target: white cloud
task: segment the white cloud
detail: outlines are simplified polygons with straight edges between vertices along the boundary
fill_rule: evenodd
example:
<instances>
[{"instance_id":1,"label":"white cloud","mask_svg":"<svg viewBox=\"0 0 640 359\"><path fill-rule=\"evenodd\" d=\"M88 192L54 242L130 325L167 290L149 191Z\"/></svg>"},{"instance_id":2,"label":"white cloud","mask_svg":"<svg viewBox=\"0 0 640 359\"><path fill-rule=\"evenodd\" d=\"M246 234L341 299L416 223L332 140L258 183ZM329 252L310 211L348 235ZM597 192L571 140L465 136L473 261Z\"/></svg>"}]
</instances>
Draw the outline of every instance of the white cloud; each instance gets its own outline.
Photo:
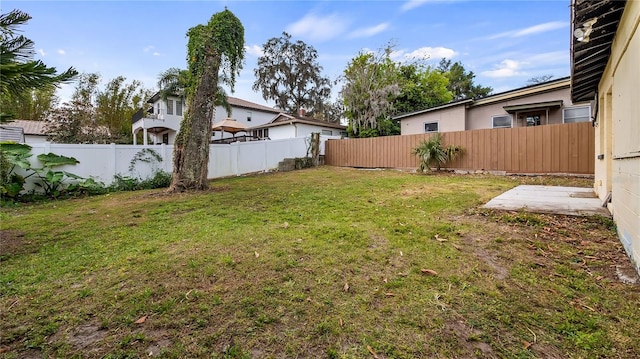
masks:
<instances>
[{"instance_id":1,"label":"white cloud","mask_svg":"<svg viewBox=\"0 0 640 359\"><path fill-rule=\"evenodd\" d=\"M401 7L401 11L407 11L421 6L427 3L433 3L437 2L442 3L453 2L462 1L460 0L407 0Z\"/></svg>"},{"instance_id":2,"label":"white cloud","mask_svg":"<svg viewBox=\"0 0 640 359\"><path fill-rule=\"evenodd\" d=\"M515 60L507 59L501 62L494 70L485 71L481 73L482 75L493 78L502 78L518 76L524 75L524 73L519 71L523 63Z\"/></svg>"},{"instance_id":3,"label":"white cloud","mask_svg":"<svg viewBox=\"0 0 640 359\"><path fill-rule=\"evenodd\" d=\"M46 57L46 53L43 49L39 49L38 52L40 55L44 57L45 55Z\"/></svg>"},{"instance_id":4,"label":"white cloud","mask_svg":"<svg viewBox=\"0 0 640 359\"><path fill-rule=\"evenodd\" d=\"M149 45L143 48L144 53L145 52L149 52L155 48L153 45Z\"/></svg>"},{"instance_id":5,"label":"white cloud","mask_svg":"<svg viewBox=\"0 0 640 359\"><path fill-rule=\"evenodd\" d=\"M153 52L153 56L159 56L162 55L158 52Z\"/></svg>"},{"instance_id":6,"label":"white cloud","mask_svg":"<svg viewBox=\"0 0 640 359\"><path fill-rule=\"evenodd\" d=\"M382 23L377 25L365 28L362 28L354 30L349 36L351 38L357 38L368 37L373 36L384 31L389 28L389 23Z\"/></svg>"},{"instance_id":7,"label":"white cloud","mask_svg":"<svg viewBox=\"0 0 640 359\"><path fill-rule=\"evenodd\" d=\"M313 14L307 14L300 20L287 26L286 31L292 35L297 36L303 36L315 41L325 41L333 38L344 32L347 26L347 21L339 16L334 14L323 16L317 16Z\"/></svg>"},{"instance_id":8,"label":"white cloud","mask_svg":"<svg viewBox=\"0 0 640 359\"><path fill-rule=\"evenodd\" d=\"M264 53L261 47L257 45L248 45L246 46L245 47L246 53L253 56L259 57L264 55Z\"/></svg>"},{"instance_id":9,"label":"white cloud","mask_svg":"<svg viewBox=\"0 0 640 359\"><path fill-rule=\"evenodd\" d=\"M430 1L431 0L408 0L402 5L401 10L404 11L412 10L413 9L421 6L426 3Z\"/></svg>"},{"instance_id":10,"label":"white cloud","mask_svg":"<svg viewBox=\"0 0 640 359\"><path fill-rule=\"evenodd\" d=\"M520 37L549 31L566 27L568 26L568 22L561 22L557 21L555 22L549 22L537 25L532 26L518 31L513 34L513 37Z\"/></svg>"},{"instance_id":11,"label":"white cloud","mask_svg":"<svg viewBox=\"0 0 640 359\"><path fill-rule=\"evenodd\" d=\"M410 52L403 50L394 51L389 55L393 59L423 59L438 60L442 58L446 58L450 59L457 55L457 52L452 49L443 47L422 47Z\"/></svg>"},{"instance_id":12,"label":"white cloud","mask_svg":"<svg viewBox=\"0 0 640 359\"><path fill-rule=\"evenodd\" d=\"M521 29L504 32L492 35L487 38L490 39L495 39L507 37L514 38L521 37L529 35L537 34L550 31L563 28L568 26L568 22L555 21L553 22L549 22L536 25Z\"/></svg>"},{"instance_id":13,"label":"white cloud","mask_svg":"<svg viewBox=\"0 0 640 359\"><path fill-rule=\"evenodd\" d=\"M61 55L65 55L66 54L65 50L61 49L57 50L57 53Z\"/></svg>"}]
</instances>

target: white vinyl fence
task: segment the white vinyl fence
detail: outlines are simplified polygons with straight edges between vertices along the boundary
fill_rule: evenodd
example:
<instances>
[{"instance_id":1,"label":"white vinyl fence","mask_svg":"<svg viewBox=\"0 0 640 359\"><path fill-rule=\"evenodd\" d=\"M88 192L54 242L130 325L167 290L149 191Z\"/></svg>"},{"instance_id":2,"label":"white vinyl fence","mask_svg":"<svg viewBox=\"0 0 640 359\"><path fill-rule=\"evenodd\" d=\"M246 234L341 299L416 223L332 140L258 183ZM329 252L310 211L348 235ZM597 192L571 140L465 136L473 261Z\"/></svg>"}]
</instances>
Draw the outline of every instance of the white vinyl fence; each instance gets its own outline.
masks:
<instances>
[{"instance_id":1,"label":"white vinyl fence","mask_svg":"<svg viewBox=\"0 0 640 359\"><path fill-rule=\"evenodd\" d=\"M38 154L50 153L77 158L79 164L56 167L53 170L63 170L85 178L90 178L108 185L112 183L115 175L134 177L141 179L151 177L158 169L171 174L173 167L173 145L121 145L111 144L107 145L89 144L58 144L46 142L30 144L32 156L31 161L36 168L42 166L36 158ZM210 149L210 156L208 168L208 176L210 179L231 176L238 176L244 174L269 171L277 168L279 162L286 158L305 157L310 145L310 136L296 138L277 140L246 142L238 142L230 144L211 144ZM145 155L144 149L152 149L162 160L157 162L152 156ZM327 139L340 138L333 136L321 136L321 155L324 154L324 143ZM31 189L35 178L30 177L25 187ZM136 156L144 160L135 160Z\"/></svg>"}]
</instances>

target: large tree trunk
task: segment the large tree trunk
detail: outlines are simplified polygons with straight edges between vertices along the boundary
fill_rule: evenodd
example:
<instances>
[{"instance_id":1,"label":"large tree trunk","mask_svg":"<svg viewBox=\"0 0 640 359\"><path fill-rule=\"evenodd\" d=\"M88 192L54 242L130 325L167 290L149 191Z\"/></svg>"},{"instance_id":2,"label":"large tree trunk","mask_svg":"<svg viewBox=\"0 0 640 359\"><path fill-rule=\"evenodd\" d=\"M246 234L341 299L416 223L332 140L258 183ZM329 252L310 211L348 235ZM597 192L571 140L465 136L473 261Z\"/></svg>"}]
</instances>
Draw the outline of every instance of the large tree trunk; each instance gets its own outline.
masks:
<instances>
[{"instance_id":1,"label":"large tree trunk","mask_svg":"<svg viewBox=\"0 0 640 359\"><path fill-rule=\"evenodd\" d=\"M204 190L209 188L208 179L208 165L212 128L211 123L215 110L214 100L217 90L220 61L219 56L208 55L201 75L195 91L190 97L188 94L187 103L188 107L181 124L180 129L174 144L174 161L171 185L167 191L174 192L181 192L187 190Z\"/></svg>"}]
</instances>

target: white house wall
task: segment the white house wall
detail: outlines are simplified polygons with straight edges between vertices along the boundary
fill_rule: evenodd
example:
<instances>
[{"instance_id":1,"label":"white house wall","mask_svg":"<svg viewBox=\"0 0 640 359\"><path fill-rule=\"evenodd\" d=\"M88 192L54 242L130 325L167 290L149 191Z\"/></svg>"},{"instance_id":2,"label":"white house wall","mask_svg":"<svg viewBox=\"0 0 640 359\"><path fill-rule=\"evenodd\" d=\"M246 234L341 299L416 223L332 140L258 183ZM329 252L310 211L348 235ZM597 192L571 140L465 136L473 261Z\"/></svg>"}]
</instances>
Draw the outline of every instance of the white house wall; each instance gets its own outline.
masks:
<instances>
[{"instance_id":1,"label":"white house wall","mask_svg":"<svg viewBox=\"0 0 640 359\"><path fill-rule=\"evenodd\" d=\"M640 99L640 65L640 35L638 30L640 23L640 1L627 1L611 50L611 56L599 85L599 95L598 128L596 132L596 154L601 155L596 161L594 187L600 198L604 200L611 191L610 209L613 215L621 242L640 273Z\"/></svg>"},{"instance_id":2,"label":"white house wall","mask_svg":"<svg viewBox=\"0 0 640 359\"><path fill-rule=\"evenodd\" d=\"M401 135L420 134L425 132L424 128L424 124L427 123L437 122L439 131L440 132L465 131L465 105L460 105L452 107L428 112L407 118L401 121Z\"/></svg>"},{"instance_id":3,"label":"white house wall","mask_svg":"<svg viewBox=\"0 0 640 359\"><path fill-rule=\"evenodd\" d=\"M232 106L232 111L231 118L235 119L238 122L250 127L257 126L269 123L278 114L273 112L267 112L254 109L249 109ZM222 106L216 107L216 111L213 122L219 122L229 117L226 111ZM214 139L228 138L233 136L229 133L224 133L224 138L222 132L215 132L212 138ZM251 121L248 121L249 113L251 113ZM241 132L238 134L242 135L246 133Z\"/></svg>"}]
</instances>

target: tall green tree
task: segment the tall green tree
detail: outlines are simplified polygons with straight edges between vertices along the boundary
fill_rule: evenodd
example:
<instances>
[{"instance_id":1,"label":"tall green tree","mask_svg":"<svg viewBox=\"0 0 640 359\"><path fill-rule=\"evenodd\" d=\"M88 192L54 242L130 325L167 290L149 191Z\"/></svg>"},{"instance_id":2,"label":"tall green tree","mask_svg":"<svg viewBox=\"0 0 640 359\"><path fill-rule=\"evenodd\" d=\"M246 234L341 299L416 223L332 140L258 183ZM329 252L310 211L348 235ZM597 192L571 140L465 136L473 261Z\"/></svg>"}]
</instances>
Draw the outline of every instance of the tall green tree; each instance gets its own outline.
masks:
<instances>
[{"instance_id":1,"label":"tall green tree","mask_svg":"<svg viewBox=\"0 0 640 359\"><path fill-rule=\"evenodd\" d=\"M453 95L448 89L449 80L443 73L428 66L425 66L418 63L400 64L399 69L401 81L400 86L401 87L400 94L394 98L394 109L395 114L405 113L417 111L436 106L449 102L453 99Z\"/></svg>"},{"instance_id":2,"label":"tall green tree","mask_svg":"<svg viewBox=\"0 0 640 359\"><path fill-rule=\"evenodd\" d=\"M131 126L131 117L150 95L150 91L143 88L141 82L135 80L130 83L126 83L126 78L119 76L111 80L101 89L101 76L96 73L80 74L70 101L52 111L48 119L48 133L52 141L62 143L131 143L132 139Z\"/></svg>"},{"instance_id":3,"label":"tall green tree","mask_svg":"<svg viewBox=\"0 0 640 359\"><path fill-rule=\"evenodd\" d=\"M448 88L453 95L453 100L474 99L485 97L489 95L493 90L491 87L484 87L474 83L475 74L471 71L467 71L459 61L452 64L450 59L442 58L437 69L447 77L449 81Z\"/></svg>"},{"instance_id":4,"label":"tall green tree","mask_svg":"<svg viewBox=\"0 0 640 359\"><path fill-rule=\"evenodd\" d=\"M56 95L56 87L46 87L44 88L30 90L18 96L13 95L7 96L3 96L0 100L0 107L3 112L12 114L14 119L20 119L40 121L45 120L48 115L59 103L59 99Z\"/></svg>"},{"instance_id":5,"label":"tall green tree","mask_svg":"<svg viewBox=\"0 0 640 359\"><path fill-rule=\"evenodd\" d=\"M188 74L185 92L187 103L187 110L183 118L174 146L174 164L171 183L169 191L178 192L189 190L203 190L209 188L208 179L209 142L212 134L211 123L215 109L215 100L218 95L219 84L227 84L233 90L236 77L241 70L244 57L244 27L238 18L226 8L224 11L214 14L206 25L198 25L188 30Z\"/></svg>"},{"instance_id":6,"label":"tall green tree","mask_svg":"<svg viewBox=\"0 0 640 359\"><path fill-rule=\"evenodd\" d=\"M145 99L149 97L149 91L144 89L141 81L134 80L127 84L125 76L118 76L107 83L103 90L98 90L95 97L96 121L99 126L103 126L108 129L111 141L117 143L129 143L132 137L131 130L131 118L136 111L141 107Z\"/></svg>"},{"instance_id":7,"label":"tall green tree","mask_svg":"<svg viewBox=\"0 0 640 359\"><path fill-rule=\"evenodd\" d=\"M4 99L8 97L18 98L34 90L44 89L54 87L72 80L77 75L77 71L72 67L57 75L55 67L48 67L40 60L33 60L34 54L34 42L22 35L17 35L18 27L27 23L31 16L19 10L13 10L0 16L0 96ZM1 111L0 116L0 123L10 119L12 114Z\"/></svg>"},{"instance_id":8,"label":"tall green tree","mask_svg":"<svg viewBox=\"0 0 640 359\"><path fill-rule=\"evenodd\" d=\"M400 94L400 86L401 80L396 64L391 58L392 46L388 46L376 53L368 52L361 52L349 62L341 77L343 84L340 94L344 102L345 116L349 120L348 131L350 136L359 137L370 137L388 134L393 128L389 118L393 111L393 99Z\"/></svg>"},{"instance_id":9,"label":"tall green tree","mask_svg":"<svg viewBox=\"0 0 640 359\"><path fill-rule=\"evenodd\" d=\"M317 60L318 54L314 47L300 41L292 42L290 34L283 32L281 37L269 39L263 46L263 56L259 57L257 67L254 71L256 79L252 88L256 91L261 90L264 100L275 100L277 107L289 113L297 113L301 108L311 112L323 112L317 107L329 99L331 90L329 78L321 76L322 69Z\"/></svg>"},{"instance_id":10,"label":"tall green tree","mask_svg":"<svg viewBox=\"0 0 640 359\"><path fill-rule=\"evenodd\" d=\"M64 103L52 111L47 119L47 133L50 140L59 143L107 143L108 139L108 132L100 130L96 120L96 113L93 101L98 90L100 79L100 75L93 73L84 73L79 76L72 95L70 101Z\"/></svg>"}]
</instances>

